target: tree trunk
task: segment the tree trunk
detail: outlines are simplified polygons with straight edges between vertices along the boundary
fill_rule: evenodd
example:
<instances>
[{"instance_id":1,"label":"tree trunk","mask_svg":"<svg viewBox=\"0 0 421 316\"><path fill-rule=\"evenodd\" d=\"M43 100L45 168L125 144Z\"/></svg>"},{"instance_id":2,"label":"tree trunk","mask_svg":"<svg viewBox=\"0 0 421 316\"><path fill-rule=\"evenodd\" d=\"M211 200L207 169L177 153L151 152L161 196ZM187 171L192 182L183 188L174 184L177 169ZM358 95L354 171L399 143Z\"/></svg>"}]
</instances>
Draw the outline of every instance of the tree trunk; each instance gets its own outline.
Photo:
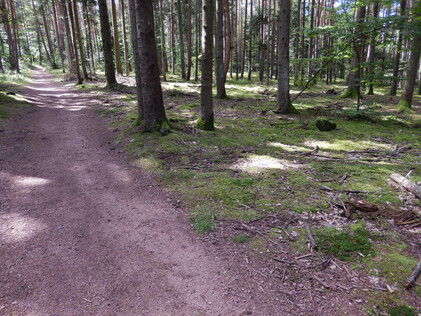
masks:
<instances>
[{"instance_id":1,"label":"tree trunk","mask_svg":"<svg viewBox=\"0 0 421 316\"><path fill-rule=\"evenodd\" d=\"M14 64L17 72L20 72L19 59L20 54L21 56L20 49L19 36L18 25L17 21L18 21L15 10L14 2L13 0L9 0L9 6L11 14L11 22L13 38L12 40L14 48L14 54L13 56L14 60Z\"/></svg>"},{"instance_id":2,"label":"tree trunk","mask_svg":"<svg viewBox=\"0 0 421 316\"><path fill-rule=\"evenodd\" d=\"M89 77L86 66L86 60L85 56L84 49L80 27L79 15L78 11L77 0L73 0L74 14L74 18L76 35L79 46L80 55L81 63L83 74L83 76L85 80L89 79Z\"/></svg>"},{"instance_id":3,"label":"tree trunk","mask_svg":"<svg viewBox=\"0 0 421 316\"><path fill-rule=\"evenodd\" d=\"M93 34L91 17L89 13L90 9L88 5L88 1L87 0L83 0L83 6L86 24L86 29L87 49L90 60L90 71L91 75L95 75L96 73L95 64L94 51L94 47L93 43L95 42Z\"/></svg>"},{"instance_id":4,"label":"tree trunk","mask_svg":"<svg viewBox=\"0 0 421 316\"><path fill-rule=\"evenodd\" d=\"M54 0L51 1L51 2L53 10L53 14L54 28L57 41L58 48L61 62L61 65L63 73L65 72L64 59L65 59L64 52L64 48L62 44L65 42L62 39L62 34L59 29L58 19L57 14L56 5Z\"/></svg>"},{"instance_id":5,"label":"tree trunk","mask_svg":"<svg viewBox=\"0 0 421 316\"><path fill-rule=\"evenodd\" d=\"M247 39L246 41L247 31L247 22L248 4L248 0L245 0L245 10L244 19L243 46L242 58L241 67L241 78L244 78L245 65L246 47ZM251 29L251 26L250 27Z\"/></svg>"},{"instance_id":6,"label":"tree trunk","mask_svg":"<svg viewBox=\"0 0 421 316\"><path fill-rule=\"evenodd\" d=\"M214 129L214 119L212 97L212 66L213 62L212 57L213 35L213 23L214 7L213 0L203 0L202 9L202 66L201 96L200 118L196 124L198 128L209 131Z\"/></svg>"},{"instance_id":7,"label":"tree trunk","mask_svg":"<svg viewBox=\"0 0 421 316\"><path fill-rule=\"evenodd\" d=\"M139 51L139 69L141 80L144 123L143 129L148 132L168 127L168 122L165 113L163 102L162 90L160 81L158 60L154 28L154 18L152 0L145 0L141 1L136 1L136 12L137 34L138 46L136 47Z\"/></svg>"},{"instance_id":8,"label":"tree trunk","mask_svg":"<svg viewBox=\"0 0 421 316\"><path fill-rule=\"evenodd\" d=\"M251 0L250 3L250 18L249 37L249 41L248 60L248 78L249 82L251 80L252 64L252 44L253 40L252 35L252 29L253 11L253 0Z\"/></svg>"},{"instance_id":9,"label":"tree trunk","mask_svg":"<svg viewBox=\"0 0 421 316\"><path fill-rule=\"evenodd\" d=\"M227 37L226 42L225 52L224 73L225 78L226 78L230 63L231 59L231 28L230 17L229 4L228 0L223 0L223 9L225 17L226 24L225 27Z\"/></svg>"},{"instance_id":10,"label":"tree trunk","mask_svg":"<svg viewBox=\"0 0 421 316\"><path fill-rule=\"evenodd\" d=\"M48 47L50 58L50 63L52 68L54 69L58 68L57 67L55 60L55 52L54 47L52 43L50 32L51 27L48 25L45 13L45 8L43 3L40 7L40 12L42 17L44 29L46 36Z\"/></svg>"},{"instance_id":11,"label":"tree trunk","mask_svg":"<svg viewBox=\"0 0 421 316\"><path fill-rule=\"evenodd\" d=\"M290 25L290 0L280 0L279 5L280 5L279 10L280 23L279 24L279 42L278 65L277 67L278 71L278 82L277 105L277 112L282 113L288 113L291 107L290 102L289 79L289 47Z\"/></svg>"},{"instance_id":12,"label":"tree trunk","mask_svg":"<svg viewBox=\"0 0 421 316\"><path fill-rule=\"evenodd\" d=\"M271 0L269 0L268 5L268 22L267 27L268 29L266 39L266 81L266 85L269 85L270 73L270 52L269 45L270 47L271 29Z\"/></svg>"},{"instance_id":13,"label":"tree trunk","mask_svg":"<svg viewBox=\"0 0 421 316\"><path fill-rule=\"evenodd\" d=\"M159 0L160 21L161 23L160 27L161 35L161 40L162 46L161 50L162 58L162 73L163 81L166 81L166 73L168 66L167 68L167 63L166 48L165 41L164 22L164 18L162 6L162 0Z\"/></svg>"},{"instance_id":14,"label":"tree trunk","mask_svg":"<svg viewBox=\"0 0 421 316\"><path fill-rule=\"evenodd\" d=\"M111 31L110 27L108 11L107 4L107 0L98 0L99 13L101 28L101 34L103 46L104 60L104 64L106 80L108 86L112 86L117 84L115 73L115 69L113 59L113 54L112 47L113 47Z\"/></svg>"},{"instance_id":15,"label":"tree trunk","mask_svg":"<svg viewBox=\"0 0 421 316\"><path fill-rule=\"evenodd\" d=\"M188 30L187 49L187 73L186 78L189 82L191 75L191 69L192 63L191 65L192 51L192 31L191 14L192 16L191 9L191 0L188 0L188 16L187 20L188 24Z\"/></svg>"},{"instance_id":16,"label":"tree trunk","mask_svg":"<svg viewBox=\"0 0 421 316\"><path fill-rule=\"evenodd\" d=\"M136 88L137 99L138 117L138 122L144 119L143 107L142 84L141 86L140 65L139 52L137 34L136 8L135 0L129 0L130 25L131 43L132 43L134 63L135 72Z\"/></svg>"},{"instance_id":17,"label":"tree trunk","mask_svg":"<svg viewBox=\"0 0 421 316\"><path fill-rule=\"evenodd\" d=\"M126 76L129 76L130 71L129 60L128 46L126 28L125 14L124 5L124 1L122 0L120 0L120 2L122 21L123 37L125 64L125 72Z\"/></svg>"},{"instance_id":18,"label":"tree trunk","mask_svg":"<svg viewBox=\"0 0 421 316\"><path fill-rule=\"evenodd\" d=\"M71 1L67 1L68 6L69 18L71 23L71 27L73 42L73 47L75 59L75 68L77 79L77 84L82 84L83 80L80 72L79 59L77 43L77 39L75 23L72 7ZM64 1L66 0L61 0Z\"/></svg>"},{"instance_id":19,"label":"tree trunk","mask_svg":"<svg viewBox=\"0 0 421 316\"><path fill-rule=\"evenodd\" d=\"M259 44L259 82L263 84L264 66L264 55L265 57L264 47L265 43L264 42L265 38L264 33L264 22L263 20L265 19L264 12L264 6L265 0L261 0L260 15L259 19L260 23Z\"/></svg>"},{"instance_id":20,"label":"tree trunk","mask_svg":"<svg viewBox=\"0 0 421 316\"><path fill-rule=\"evenodd\" d=\"M219 100L226 97L225 84L225 77L223 57L223 0L217 0L216 2L217 6L216 10L217 10L216 28L215 45L215 71L216 83L217 91L216 96Z\"/></svg>"},{"instance_id":21,"label":"tree trunk","mask_svg":"<svg viewBox=\"0 0 421 316\"><path fill-rule=\"evenodd\" d=\"M75 60L73 49L72 40L71 30L69 21L69 17L65 0L61 0L61 8L63 16L63 21L65 29L66 44L67 50L67 55L69 68L69 72L74 73L76 73L74 60Z\"/></svg>"},{"instance_id":22,"label":"tree trunk","mask_svg":"<svg viewBox=\"0 0 421 316\"><path fill-rule=\"evenodd\" d=\"M172 73L174 76L175 72L176 57L175 48L175 25L174 8L173 1L175 0L170 0L170 25L171 33L170 31L171 36L170 39L171 53ZM200 0L196 0L198 1Z\"/></svg>"},{"instance_id":23,"label":"tree trunk","mask_svg":"<svg viewBox=\"0 0 421 316\"><path fill-rule=\"evenodd\" d=\"M312 63L311 59L313 58L313 51L314 39L312 35L313 34L310 34L309 39L309 43L308 54L307 59L308 57L307 71L308 79L309 81L312 77ZM312 0L311 4L310 15L310 32L312 32L314 28L314 17L315 7L316 3L315 0Z\"/></svg>"},{"instance_id":24,"label":"tree trunk","mask_svg":"<svg viewBox=\"0 0 421 316\"><path fill-rule=\"evenodd\" d=\"M403 34L403 29L401 28L397 31L399 32L398 39L396 46L396 50L394 58L393 69L393 76L390 89L390 95L392 96L396 96L397 89L399 81L399 73L400 61L402 44ZM402 0L401 2L400 0L400 15L403 16L405 15L406 5L406 0Z\"/></svg>"},{"instance_id":25,"label":"tree trunk","mask_svg":"<svg viewBox=\"0 0 421 316\"><path fill-rule=\"evenodd\" d=\"M368 48L367 57L367 61L368 65L367 69L368 79L368 88L367 95L373 95L374 93L374 85L375 67L374 63L375 59L375 54L376 38L377 34L373 31L370 36L370 44ZM373 10L372 17L373 15L373 20L376 20L378 16L379 8L379 2L374 2L373 5Z\"/></svg>"},{"instance_id":26,"label":"tree trunk","mask_svg":"<svg viewBox=\"0 0 421 316\"><path fill-rule=\"evenodd\" d=\"M351 62L349 72L348 83L348 87L342 96L345 97L349 97L358 99L361 98L360 90L361 76L361 69L360 65L363 48L363 37L361 29L365 19L366 7L360 5L356 10L355 16L356 26L354 30L353 49L353 53L351 57Z\"/></svg>"},{"instance_id":27,"label":"tree trunk","mask_svg":"<svg viewBox=\"0 0 421 316\"><path fill-rule=\"evenodd\" d=\"M417 71L419 66L421 49L421 35L417 34L413 39L411 47L409 63L408 63L406 75L407 79L405 83L400 101L397 106L398 110L402 111L412 107L412 102L416 79ZM418 6L421 7L421 5Z\"/></svg>"},{"instance_id":28,"label":"tree trunk","mask_svg":"<svg viewBox=\"0 0 421 316\"><path fill-rule=\"evenodd\" d=\"M195 38L195 80L197 83L198 79L198 74L199 54L199 32L200 28L199 21L199 1L201 0L196 0L195 3L195 23L196 27Z\"/></svg>"},{"instance_id":29,"label":"tree trunk","mask_svg":"<svg viewBox=\"0 0 421 316\"><path fill-rule=\"evenodd\" d=\"M5 0L0 0L0 9L1 19L3 23L5 31L7 36L7 40L9 49L10 61L10 69L13 70L19 71L18 56L17 48L16 44L13 39L12 33L10 28L10 24L8 14L9 11L7 10Z\"/></svg>"},{"instance_id":30,"label":"tree trunk","mask_svg":"<svg viewBox=\"0 0 421 316\"><path fill-rule=\"evenodd\" d=\"M182 79L186 79L185 59L184 50L184 32L182 16L182 11L181 0L177 0L178 21L179 36L180 56L181 69Z\"/></svg>"},{"instance_id":31,"label":"tree trunk","mask_svg":"<svg viewBox=\"0 0 421 316\"><path fill-rule=\"evenodd\" d=\"M115 4L115 0L111 0L112 16L113 25L114 37L115 55L116 63L116 67L117 73L121 75L123 74L122 70L121 57L119 39L118 27L117 20L116 8Z\"/></svg>"}]
</instances>

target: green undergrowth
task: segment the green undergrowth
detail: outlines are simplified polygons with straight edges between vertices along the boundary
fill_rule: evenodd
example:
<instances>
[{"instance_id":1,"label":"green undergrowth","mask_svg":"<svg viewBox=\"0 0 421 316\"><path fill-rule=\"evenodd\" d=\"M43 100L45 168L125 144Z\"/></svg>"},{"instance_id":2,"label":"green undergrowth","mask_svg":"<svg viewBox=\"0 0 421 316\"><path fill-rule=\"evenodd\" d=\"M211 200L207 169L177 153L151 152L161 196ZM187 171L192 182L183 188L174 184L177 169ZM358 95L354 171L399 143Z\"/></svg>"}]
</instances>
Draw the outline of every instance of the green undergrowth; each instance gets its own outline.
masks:
<instances>
[{"instance_id":1,"label":"green undergrowth","mask_svg":"<svg viewBox=\"0 0 421 316\"><path fill-rule=\"evenodd\" d=\"M276 82L270 86L260 85L245 79L227 81L228 98L223 100L214 99L215 131L203 131L196 127L200 109L199 86L169 75L169 81L163 84L164 98L167 116L171 125L171 132L164 137L158 132L142 133L135 123L137 115L135 95L121 90L100 112L109 119L110 128L117 132L116 143L132 154L137 167L157 174L162 184L177 195L184 207L191 210L191 222L198 234L214 231L217 222L223 220L249 221L273 213L326 213L330 211L333 195L344 202L354 197L382 207L387 205L398 209L405 205L402 192L388 185L391 173L407 174L411 170L411 181L421 181L421 168L419 157L421 150L421 116L419 112L399 113L396 109L398 99L386 95L382 89L375 90L376 94L362 98L358 112L354 100L341 98L342 85L313 86L293 103L299 114L279 115L273 112L276 108ZM402 284L416 260L397 236L380 236L359 223L339 230L326 227L314 230L321 253L349 262L355 268L386 279L391 284ZM234 243L248 243L255 253L261 255L267 252L266 239L240 234L231 236ZM299 228L291 228L290 233L296 235L293 245L300 252L307 252L306 230ZM395 299L398 294L381 292L382 312L393 306L397 306ZM320 132L314 122L321 117L326 118L338 126L330 132ZM383 228L391 224L380 218L373 218L370 222ZM414 108L420 107L420 96L414 96ZM325 92L333 88L338 92L334 96ZM359 194L351 194L346 191L359 191ZM354 218L364 218L358 212Z\"/></svg>"},{"instance_id":2,"label":"green undergrowth","mask_svg":"<svg viewBox=\"0 0 421 316\"><path fill-rule=\"evenodd\" d=\"M19 93L20 89L19 85L7 83L0 82L0 126L4 124L5 120L9 118L21 108L24 106L30 105L28 101L23 98Z\"/></svg>"}]
</instances>

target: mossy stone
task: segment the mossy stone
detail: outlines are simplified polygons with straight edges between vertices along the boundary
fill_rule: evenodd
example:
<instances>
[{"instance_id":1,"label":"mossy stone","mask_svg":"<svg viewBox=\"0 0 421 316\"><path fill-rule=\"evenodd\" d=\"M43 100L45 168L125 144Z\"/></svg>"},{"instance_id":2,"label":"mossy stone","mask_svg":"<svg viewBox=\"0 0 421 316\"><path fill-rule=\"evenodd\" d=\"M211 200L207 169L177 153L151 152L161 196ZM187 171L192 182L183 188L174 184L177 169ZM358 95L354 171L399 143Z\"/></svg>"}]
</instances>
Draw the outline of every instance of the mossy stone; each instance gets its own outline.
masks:
<instances>
[{"instance_id":1,"label":"mossy stone","mask_svg":"<svg viewBox=\"0 0 421 316\"><path fill-rule=\"evenodd\" d=\"M330 131L336 129L337 125L335 123L331 122L327 119L320 119L320 118L316 120L316 124L317 128L321 131Z\"/></svg>"}]
</instances>

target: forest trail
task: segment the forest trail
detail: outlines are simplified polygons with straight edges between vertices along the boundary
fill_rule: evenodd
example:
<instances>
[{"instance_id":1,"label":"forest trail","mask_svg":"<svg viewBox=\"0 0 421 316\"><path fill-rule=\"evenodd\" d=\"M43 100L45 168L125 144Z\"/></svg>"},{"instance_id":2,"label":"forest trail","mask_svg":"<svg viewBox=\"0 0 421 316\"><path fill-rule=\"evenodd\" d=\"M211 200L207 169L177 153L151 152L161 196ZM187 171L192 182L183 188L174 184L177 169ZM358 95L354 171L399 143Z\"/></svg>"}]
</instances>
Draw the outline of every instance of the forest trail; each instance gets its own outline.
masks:
<instances>
[{"instance_id":1,"label":"forest trail","mask_svg":"<svg viewBox=\"0 0 421 316\"><path fill-rule=\"evenodd\" d=\"M104 122L91 107L98 100L87 100L65 85L53 81L54 77L37 68L33 73L34 83L23 89L22 94L34 104L16 116L0 135L0 315L234 315L255 311L254 302L233 299L227 290L231 281L224 273L224 262L200 243L188 228L188 223L172 203L170 197L154 182L153 177L139 170L126 161L123 154L111 149L112 133L106 129Z\"/></svg>"}]
</instances>

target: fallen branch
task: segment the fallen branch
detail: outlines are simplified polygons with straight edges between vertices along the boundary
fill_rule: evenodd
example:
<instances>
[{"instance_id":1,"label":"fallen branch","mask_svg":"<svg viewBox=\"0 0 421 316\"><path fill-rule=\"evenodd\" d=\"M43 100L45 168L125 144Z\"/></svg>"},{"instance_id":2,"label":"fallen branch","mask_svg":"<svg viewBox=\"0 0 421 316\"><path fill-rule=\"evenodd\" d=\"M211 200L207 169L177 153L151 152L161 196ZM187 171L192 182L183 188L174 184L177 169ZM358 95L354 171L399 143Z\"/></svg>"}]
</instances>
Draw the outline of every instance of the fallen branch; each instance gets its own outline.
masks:
<instances>
[{"instance_id":1,"label":"fallen branch","mask_svg":"<svg viewBox=\"0 0 421 316\"><path fill-rule=\"evenodd\" d=\"M392 174L390 177L390 178L403 187L412 193L417 197L420 199L421 199L421 187L420 187L415 183L409 180L401 175L397 174Z\"/></svg>"},{"instance_id":2,"label":"fallen branch","mask_svg":"<svg viewBox=\"0 0 421 316\"><path fill-rule=\"evenodd\" d=\"M317 243L315 241L311 231L310 227L306 222L304 225L306 230L308 239L311 247L311 249L316 250L317 250Z\"/></svg>"},{"instance_id":3,"label":"fallen branch","mask_svg":"<svg viewBox=\"0 0 421 316\"><path fill-rule=\"evenodd\" d=\"M316 275L312 276L312 278L319 282L321 285L328 289L331 287L322 280L316 276L314 276Z\"/></svg>"},{"instance_id":4,"label":"fallen branch","mask_svg":"<svg viewBox=\"0 0 421 316\"><path fill-rule=\"evenodd\" d=\"M364 194L372 194L373 192L364 191L354 190L337 189L333 189L329 187L322 185L321 188L323 190L331 192L333 191L347 193Z\"/></svg>"},{"instance_id":5,"label":"fallen branch","mask_svg":"<svg viewBox=\"0 0 421 316\"><path fill-rule=\"evenodd\" d=\"M406 280L405 285L404 283L404 288L408 290L409 289L414 285L417 278L421 271L421 258L418 263L414 269L411 274Z\"/></svg>"}]
</instances>

